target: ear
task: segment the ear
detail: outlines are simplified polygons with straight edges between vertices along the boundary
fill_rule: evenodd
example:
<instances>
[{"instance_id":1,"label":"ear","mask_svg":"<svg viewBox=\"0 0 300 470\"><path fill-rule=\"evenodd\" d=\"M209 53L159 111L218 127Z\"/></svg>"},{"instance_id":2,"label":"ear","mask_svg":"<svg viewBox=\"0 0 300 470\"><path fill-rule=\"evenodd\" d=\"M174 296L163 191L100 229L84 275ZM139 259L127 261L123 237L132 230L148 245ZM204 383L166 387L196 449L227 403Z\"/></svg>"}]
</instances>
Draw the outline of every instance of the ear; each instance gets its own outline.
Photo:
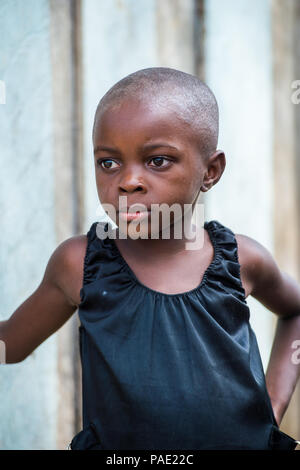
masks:
<instances>
[{"instance_id":1,"label":"ear","mask_svg":"<svg viewBox=\"0 0 300 470\"><path fill-rule=\"evenodd\" d=\"M207 169L200 189L203 193L207 191L218 182L222 175L224 171L226 164L226 160L224 152L220 150L216 150L212 156L208 158L207 165Z\"/></svg>"}]
</instances>

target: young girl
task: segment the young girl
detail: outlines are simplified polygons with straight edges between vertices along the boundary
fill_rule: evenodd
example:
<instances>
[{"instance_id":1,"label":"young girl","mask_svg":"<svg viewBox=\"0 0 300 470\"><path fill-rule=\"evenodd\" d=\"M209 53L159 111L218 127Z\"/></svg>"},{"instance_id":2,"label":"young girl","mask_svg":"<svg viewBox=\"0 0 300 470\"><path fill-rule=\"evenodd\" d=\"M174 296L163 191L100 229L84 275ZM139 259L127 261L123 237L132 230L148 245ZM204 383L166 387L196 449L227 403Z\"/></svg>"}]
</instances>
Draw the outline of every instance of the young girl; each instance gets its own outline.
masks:
<instances>
[{"instance_id":1,"label":"young girl","mask_svg":"<svg viewBox=\"0 0 300 470\"><path fill-rule=\"evenodd\" d=\"M40 344L60 327L78 308L83 388L83 429L71 440L70 449L294 449L298 442L278 429L290 400L299 375L299 364L291 359L293 341L300 339L300 286L285 273L281 272L269 252L259 243L244 235L237 235L217 220L206 221L199 231L204 243L187 250L195 232L190 219L199 195L213 187L221 177L226 165L224 152L217 150L218 128L218 107L212 91L196 77L169 68L150 68L133 73L113 86L100 101L96 113L93 132L96 183L100 202L116 209L109 215L117 228L106 222L94 222L86 235L72 237L60 244L51 257L40 286L0 327L0 338L6 343L6 362L21 362ZM279 317L277 330L265 380L256 338L249 321L248 295L252 295ZM172 213L168 224L161 216L153 220L153 204L192 209L179 216ZM188 228L176 237L177 228Z\"/></svg>"}]
</instances>

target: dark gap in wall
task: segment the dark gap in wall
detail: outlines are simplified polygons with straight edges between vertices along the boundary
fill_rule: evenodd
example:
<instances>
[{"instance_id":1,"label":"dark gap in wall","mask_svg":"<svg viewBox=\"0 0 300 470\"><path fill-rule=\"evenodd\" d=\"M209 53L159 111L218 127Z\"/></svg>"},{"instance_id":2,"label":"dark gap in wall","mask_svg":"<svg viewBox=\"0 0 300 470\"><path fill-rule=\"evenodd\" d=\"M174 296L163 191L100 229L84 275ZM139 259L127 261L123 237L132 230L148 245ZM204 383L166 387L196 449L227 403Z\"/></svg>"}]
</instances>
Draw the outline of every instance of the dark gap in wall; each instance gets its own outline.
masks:
<instances>
[{"instance_id":1,"label":"dark gap in wall","mask_svg":"<svg viewBox=\"0 0 300 470\"><path fill-rule=\"evenodd\" d=\"M204 19L205 11L205 0L194 0L194 21L193 30L194 62L194 74L204 81L205 79L205 70L204 63L205 59L204 55L205 43L205 23Z\"/></svg>"},{"instance_id":2,"label":"dark gap in wall","mask_svg":"<svg viewBox=\"0 0 300 470\"><path fill-rule=\"evenodd\" d=\"M72 59L72 79L71 83L72 89L72 114L73 118L72 129L73 167L73 228L74 234L81 234L83 229L83 199L84 195L83 190L83 143L82 139L83 129L82 100L82 46L81 15L81 0L74 0L70 2L71 28L71 33L72 37L71 41L72 47L71 53Z\"/></svg>"},{"instance_id":3,"label":"dark gap in wall","mask_svg":"<svg viewBox=\"0 0 300 470\"><path fill-rule=\"evenodd\" d=\"M72 0L70 3L71 29L71 48L72 72L71 89L72 99L72 116L73 120L72 125L72 175L73 227L73 233L76 235L82 234L83 230L84 204L84 177L83 132L83 120L82 97L83 90L82 81L82 29L81 25L82 15L82 4L81 0ZM73 360L74 382L74 410L75 432L78 432L82 427L82 401L81 378L81 365L79 353L79 334L78 327L80 323L76 312L73 316L77 316L72 323L73 337L73 347L72 352Z\"/></svg>"}]
</instances>

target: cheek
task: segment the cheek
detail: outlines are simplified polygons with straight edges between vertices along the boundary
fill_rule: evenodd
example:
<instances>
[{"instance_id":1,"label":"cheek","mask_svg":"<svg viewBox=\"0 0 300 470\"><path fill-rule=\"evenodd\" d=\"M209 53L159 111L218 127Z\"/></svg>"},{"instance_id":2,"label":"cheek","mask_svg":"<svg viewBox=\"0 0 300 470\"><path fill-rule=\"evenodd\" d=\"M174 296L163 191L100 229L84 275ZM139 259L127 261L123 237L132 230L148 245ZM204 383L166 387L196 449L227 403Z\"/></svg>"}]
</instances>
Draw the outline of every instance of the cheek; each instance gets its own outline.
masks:
<instances>
[{"instance_id":1,"label":"cheek","mask_svg":"<svg viewBox=\"0 0 300 470\"><path fill-rule=\"evenodd\" d=\"M170 184L169 194L172 200L179 202L183 204L192 204L197 196L201 185L200 177L194 174L193 176L181 175L180 177L173 181L173 184ZM173 189L176 188L176 190Z\"/></svg>"},{"instance_id":2,"label":"cheek","mask_svg":"<svg viewBox=\"0 0 300 470\"><path fill-rule=\"evenodd\" d=\"M204 170L201 162L198 157L190 157L181 167L180 171L176 176L176 187L180 189L178 189L178 194L181 194L186 203L192 202L195 198L199 192L202 181Z\"/></svg>"},{"instance_id":3,"label":"cheek","mask_svg":"<svg viewBox=\"0 0 300 470\"><path fill-rule=\"evenodd\" d=\"M201 169L197 168L196 167L193 171L191 176L187 182L186 180L186 185L188 196L193 202L195 199L198 195L202 184L203 176Z\"/></svg>"},{"instance_id":4,"label":"cheek","mask_svg":"<svg viewBox=\"0 0 300 470\"><path fill-rule=\"evenodd\" d=\"M111 183L110 179L106 175L101 172L97 166L95 166L95 176L96 184L98 195L101 199L105 200L110 197L110 193L112 193L113 184Z\"/></svg>"},{"instance_id":5,"label":"cheek","mask_svg":"<svg viewBox=\"0 0 300 470\"><path fill-rule=\"evenodd\" d=\"M103 182L103 179L97 178L96 179L96 183L98 196L101 203L111 203L113 199L112 194L112 186L107 184Z\"/></svg>"}]
</instances>

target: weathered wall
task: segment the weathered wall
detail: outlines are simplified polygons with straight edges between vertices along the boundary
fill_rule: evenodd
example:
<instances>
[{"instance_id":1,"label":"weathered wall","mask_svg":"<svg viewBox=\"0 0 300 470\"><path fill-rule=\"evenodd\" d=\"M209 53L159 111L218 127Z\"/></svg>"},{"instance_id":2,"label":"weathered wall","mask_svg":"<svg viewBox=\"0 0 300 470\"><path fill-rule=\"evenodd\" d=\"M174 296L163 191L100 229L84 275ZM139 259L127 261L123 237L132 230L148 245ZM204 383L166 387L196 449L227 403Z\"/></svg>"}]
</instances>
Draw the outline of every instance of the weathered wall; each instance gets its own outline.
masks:
<instances>
[{"instance_id":1,"label":"weathered wall","mask_svg":"<svg viewBox=\"0 0 300 470\"><path fill-rule=\"evenodd\" d=\"M1 178L0 193L0 206L2 218L0 252L0 288L1 296L0 319L7 319L22 302L36 289L42 278L49 256L55 245L54 202L54 187L52 149L51 69L49 31L49 6L47 0L1 0L0 5L0 39L1 49L0 76L6 85L6 104L0 105ZM57 363L56 337L51 337L23 362L18 364L1 366L0 383L0 449L51 449L56 447Z\"/></svg>"},{"instance_id":2,"label":"weathered wall","mask_svg":"<svg viewBox=\"0 0 300 470\"><path fill-rule=\"evenodd\" d=\"M208 219L215 218L232 229L236 233L242 233L254 238L273 252L273 210L272 113L272 63L270 2L266 0L228 0L225 8L220 8L219 0L205 0L205 79L216 95L219 104L220 116L220 131L219 146L225 153L227 164L221 179L207 194L206 203L206 212ZM256 333L264 365L266 366L271 347L273 322L272 314L268 311L251 296L247 300L251 313L251 323Z\"/></svg>"},{"instance_id":3,"label":"weathered wall","mask_svg":"<svg viewBox=\"0 0 300 470\"><path fill-rule=\"evenodd\" d=\"M227 0L225 8L220 8L220 0L112 0L108 1L92 0L1 0L0 5L0 79L6 83L6 104L0 104L1 173L0 204L3 219L0 249L0 290L2 297L0 320L8 318L39 284L50 255L59 242L75 233L86 233L92 222L98 219L98 199L95 181L92 147L92 126L97 103L110 86L126 75L141 68L156 66L170 66L192 73L198 72L209 84L217 97L220 109L220 147L226 152L227 166L219 183L205 195L205 219L215 218L239 233L244 233L258 240L274 254L274 212L276 208L273 148L273 94L271 23L271 3L267 0ZM72 434L80 428L80 386L78 382L77 315L22 363L1 367L0 382L0 449L41 449L64 448ZM252 298L248 298L252 325L257 335L263 361L266 367L271 345L274 323L272 315ZM277 152L284 147L284 134L281 141L276 130ZM294 149L299 147L294 128L292 134ZM278 238L278 227L275 239L277 248L283 233ZM293 260L295 249L288 252L289 260ZM295 153L290 150L290 164ZM282 105L278 96L277 109Z\"/></svg>"},{"instance_id":4,"label":"weathered wall","mask_svg":"<svg viewBox=\"0 0 300 470\"><path fill-rule=\"evenodd\" d=\"M291 96L296 90L291 86L295 80L300 80L300 3L296 0L273 0L272 5L273 70L273 76L274 84L273 93L274 113L273 117L274 129L273 152L274 157L274 209L275 255L281 269L288 273L300 282L300 182L300 161L299 157L300 139L300 103L294 103ZM300 381L294 393L289 407L282 423L282 429L299 439L300 433Z\"/></svg>"}]
</instances>

